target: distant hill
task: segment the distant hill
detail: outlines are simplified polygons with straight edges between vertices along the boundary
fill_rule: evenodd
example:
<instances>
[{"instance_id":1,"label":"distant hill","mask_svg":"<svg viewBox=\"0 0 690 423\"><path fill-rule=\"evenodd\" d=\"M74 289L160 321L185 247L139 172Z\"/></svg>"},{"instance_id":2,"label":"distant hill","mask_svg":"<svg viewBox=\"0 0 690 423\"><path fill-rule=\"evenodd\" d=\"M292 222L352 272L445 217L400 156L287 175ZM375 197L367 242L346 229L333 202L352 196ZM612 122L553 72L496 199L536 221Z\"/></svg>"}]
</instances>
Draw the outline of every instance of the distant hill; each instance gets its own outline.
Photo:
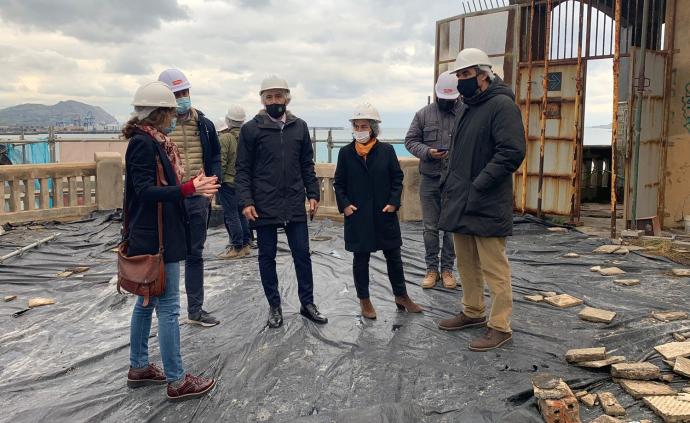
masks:
<instances>
[{"instance_id":1,"label":"distant hill","mask_svg":"<svg viewBox=\"0 0 690 423\"><path fill-rule=\"evenodd\" d=\"M102 124L116 124L118 120L100 107L87 104L71 100L63 101L51 106L39 104L23 104L3 109L0 109L0 126L45 126L66 123L70 124L77 119L84 119L90 112L93 116L95 125Z\"/></svg>"}]
</instances>

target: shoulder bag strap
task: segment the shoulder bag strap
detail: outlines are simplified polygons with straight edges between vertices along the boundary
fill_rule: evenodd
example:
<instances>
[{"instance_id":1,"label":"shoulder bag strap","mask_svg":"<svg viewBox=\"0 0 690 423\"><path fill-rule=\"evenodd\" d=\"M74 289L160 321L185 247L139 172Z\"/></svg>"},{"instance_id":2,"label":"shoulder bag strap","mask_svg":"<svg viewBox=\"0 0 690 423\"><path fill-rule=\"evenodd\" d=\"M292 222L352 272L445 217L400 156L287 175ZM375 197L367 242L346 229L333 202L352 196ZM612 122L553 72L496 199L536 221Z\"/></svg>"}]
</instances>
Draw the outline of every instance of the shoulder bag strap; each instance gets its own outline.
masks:
<instances>
[{"instance_id":1,"label":"shoulder bag strap","mask_svg":"<svg viewBox=\"0 0 690 423\"><path fill-rule=\"evenodd\" d=\"M158 201L157 204L157 214L158 234L159 250L159 254L162 254L164 249L163 242L163 217L162 219L163 211L163 207L162 202ZM163 172L162 164L159 157L156 157L156 186L162 186L162 182Z\"/></svg>"}]
</instances>

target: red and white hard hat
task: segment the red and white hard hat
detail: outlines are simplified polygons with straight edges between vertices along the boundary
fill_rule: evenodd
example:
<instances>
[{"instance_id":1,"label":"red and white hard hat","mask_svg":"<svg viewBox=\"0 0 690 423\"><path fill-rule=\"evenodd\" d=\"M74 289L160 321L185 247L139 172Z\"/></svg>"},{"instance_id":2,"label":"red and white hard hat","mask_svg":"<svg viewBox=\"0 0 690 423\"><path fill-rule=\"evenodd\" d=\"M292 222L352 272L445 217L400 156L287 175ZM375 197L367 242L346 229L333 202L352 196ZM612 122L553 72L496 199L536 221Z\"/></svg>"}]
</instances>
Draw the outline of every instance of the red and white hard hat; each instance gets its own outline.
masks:
<instances>
[{"instance_id":1,"label":"red and white hard hat","mask_svg":"<svg viewBox=\"0 0 690 423\"><path fill-rule=\"evenodd\" d=\"M159 76L158 81L165 83L170 89L173 93L191 88L191 84L185 75L178 69L172 68L163 71Z\"/></svg>"},{"instance_id":2,"label":"red and white hard hat","mask_svg":"<svg viewBox=\"0 0 690 423\"><path fill-rule=\"evenodd\" d=\"M442 99L446 99L453 100L459 98L459 93L457 89L458 80L455 74L453 74L447 71L439 75L437 82L435 86L435 91L437 98Z\"/></svg>"}]
</instances>

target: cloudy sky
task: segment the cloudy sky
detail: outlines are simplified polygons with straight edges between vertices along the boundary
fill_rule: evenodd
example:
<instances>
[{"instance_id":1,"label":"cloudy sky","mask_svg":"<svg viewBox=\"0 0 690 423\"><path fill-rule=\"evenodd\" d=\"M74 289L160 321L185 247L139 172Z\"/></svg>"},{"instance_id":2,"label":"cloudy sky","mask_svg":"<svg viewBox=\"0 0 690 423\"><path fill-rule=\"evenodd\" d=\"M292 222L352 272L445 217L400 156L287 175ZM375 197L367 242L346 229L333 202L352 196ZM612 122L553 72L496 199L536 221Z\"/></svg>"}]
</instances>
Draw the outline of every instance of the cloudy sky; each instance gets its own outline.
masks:
<instances>
[{"instance_id":1,"label":"cloudy sky","mask_svg":"<svg viewBox=\"0 0 690 423\"><path fill-rule=\"evenodd\" d=\"M4 77L0 88L0 108L23 103L53 104L61 100L72 99L103 107L121 121L129 114L132 94L140 84L156 79L161 71L172 66L182 69L192 82L192 102L214 120L223 116L229 104L235 102L244 106L250 115L259 110L258 87L263 77L274 73L285 77L292 87L293 101L290 108L313 126L344 126L353 105L363 100L371 101L381 112L386 127L407 127L415 111L424 105L433 88L434 33L437 20L462 13L459 1L379 0L350 0L340 1L308 0L0 0L0 68ZM606 99L607 88L597 92L592 88L588 112L600 108L604 112L588 120L587 125L610 122L610 97ZM601 71L590 70L589 76L610 81L610 66L600 66Z\"/></svg>"}]
</instances>

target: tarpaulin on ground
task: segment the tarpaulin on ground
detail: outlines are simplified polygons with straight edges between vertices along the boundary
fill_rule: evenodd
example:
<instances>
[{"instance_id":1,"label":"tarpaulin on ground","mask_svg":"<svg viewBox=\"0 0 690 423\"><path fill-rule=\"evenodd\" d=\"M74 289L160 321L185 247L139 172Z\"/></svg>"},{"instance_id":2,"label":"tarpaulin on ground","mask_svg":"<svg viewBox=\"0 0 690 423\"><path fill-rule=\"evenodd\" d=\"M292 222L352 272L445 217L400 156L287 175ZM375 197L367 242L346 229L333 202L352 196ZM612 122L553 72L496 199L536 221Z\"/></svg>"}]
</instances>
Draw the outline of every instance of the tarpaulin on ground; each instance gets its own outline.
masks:
<instances>
[{"instance_id":1,"label":"tarpaulin on ground","mask_svg":"<svg viewBox=\"0 0 690 423\"><path fill-rule=\"evenodd\" d=\"M468 340L483 333L481 328L447 333L436 328L437 321L459 311L461 288L422 290L418 285L425 271L421 223L402 223L405 271L409 295L427 310L421 316L396 311L381 253L371 256L371 295L379 320L362 320L352 280L351 254L344 250L341 224L324 221L310 223L311 235L324 240L311 242L316 302L331 322L319 326L300 316L294 269L284 235L279 236L278 272L286 324L280 329L265 328L268 308L259 279L256 251L248 258L230 262L214 258L228 243L223 227L210 229L206 252L206 309L222 320L219 326L207 329L186 324L186 300L182 286L181 342L184 365L189 372L218 378L217 388L206 398L173 404L166 401L164 387L157 386L131 390L125 385L129 359L129 323L134 296L117 294L113 278L116 272L114 248L118 240L119 222L104 214L87 221L17 228L0 237L0 255L59 231L59 238L0 265L0 293L19 296L17 300L0 304L0 422L68 421L323 422L541 422L529 379L540 371L563 377L573 389L610 390L627 409L629 419L658 418L613 383L607 370L588 370L566 364L564 354L570 348L601 346L632 361L646 358L666 369L658 356L650 357L653 346L670 341L672 332L690 329L688 321L664 323L648 317L652 311L687 309L690 280L671 276L672 263L638 254L598 256L591 251L605 241L574 232L552 234L541 223L516 217L515 234L508 243L514 286L513 341L507 347L486 353L469 352ZM578 320L579 308L561 309L524 300L522 296L538 291L568 293L584 300L585 304L619 313L610 325ZM625 277L642 279L639 286L619 287L612 279L589 271L592 265L612 264L628 272ZM32 309L14 318L10 315L25 309L29 297L53 297L57 304ZM151 343L151 360L160 363L154 320ZM59 278L57 273L78 266L89 266L89 271ZM601 414L601 410L582 407L583 422ZM671 386L679 388L688 382L677 377ZM569 251L581 254L579 258L564 258Z\"/></svg>"}]
</instances>

